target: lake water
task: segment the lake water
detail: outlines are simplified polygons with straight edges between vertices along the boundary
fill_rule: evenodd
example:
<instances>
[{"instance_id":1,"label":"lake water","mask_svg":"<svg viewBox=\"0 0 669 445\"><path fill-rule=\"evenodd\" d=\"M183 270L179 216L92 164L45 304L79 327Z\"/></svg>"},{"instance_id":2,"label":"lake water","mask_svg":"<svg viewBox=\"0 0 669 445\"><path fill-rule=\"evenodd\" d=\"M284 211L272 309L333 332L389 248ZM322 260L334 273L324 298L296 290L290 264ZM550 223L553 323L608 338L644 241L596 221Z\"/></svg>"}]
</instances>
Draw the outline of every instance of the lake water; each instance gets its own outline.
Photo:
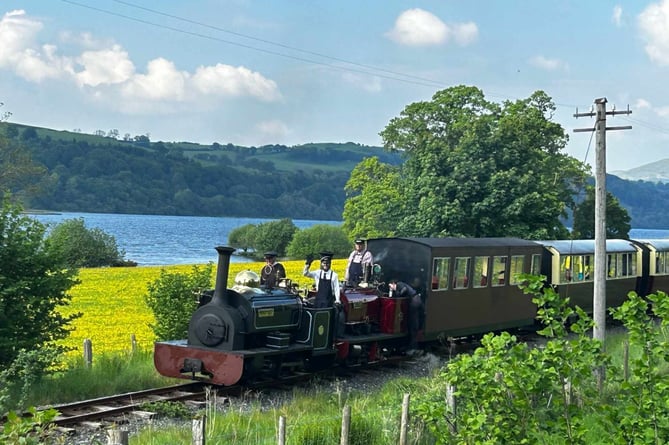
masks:
<instances>
[{"instance_id":1,"label":"lake water","mask_svg":"<svg viewBox=\"0 0 669 445\"><path fill-rule=\"evenodd\" d=\"M76 213L63 212L58 214L30 215L44 224L56 224L68 219L83 218L86 226L90 228L98 228L115 237L119 248L125 251L125 258L134 261L141 265L200 264L205 264L210 261L217 263L217 254L214 248L219 245L226 245L229 233L234 229L246 224L258 224L273 220L269 219L218 217L201 217L117 214ZM649 229L631 229L630 238L648 239L669 238L669 230ZM341 221L293 220L294 224L301 229L310 227L316 224L325 224L340 225ZM231 261L236 262L247 262L251 260L241 256L233 255Z\"/></svg>"},{"instance_id":2,"label":"lake water","mask_svg":"<svg viewBox=\"0 0 669 445\"><path fill-rule=\"evenodd\" d=\"M215 247L221 245L227 245L228 234L234 229L247 224L259 224L273 219L213 217L168 216L152 215L81 213L63 212L58 214L38 214L30 216L45 224L57 224L67 219L82 218L87 228L98 228L115 237L118 247L125 251L125 258L136 262L140 265L205 264L210 261L216 263L218 259ZM326 224L341 225L340 221L293 220L294 225L301 229L310 227L315 224ZM249 262L247 258L233 254L231 262Z\"/></svg>"}]
</instances>

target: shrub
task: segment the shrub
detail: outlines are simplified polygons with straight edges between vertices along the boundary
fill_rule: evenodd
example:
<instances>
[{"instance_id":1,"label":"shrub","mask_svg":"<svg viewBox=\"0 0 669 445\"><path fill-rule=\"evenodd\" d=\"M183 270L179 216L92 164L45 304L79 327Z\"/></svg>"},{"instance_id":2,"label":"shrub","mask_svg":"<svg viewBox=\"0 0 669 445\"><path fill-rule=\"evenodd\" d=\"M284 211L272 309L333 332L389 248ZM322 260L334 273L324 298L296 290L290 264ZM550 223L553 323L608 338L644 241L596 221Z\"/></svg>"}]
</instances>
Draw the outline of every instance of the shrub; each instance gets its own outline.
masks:
<instances>
[{"instance_id":1,"label":"shrub","mask_svg":"<svg viewBox=\"0 0 669 445\"><path fill-rule=\"evenodd\" d=\"M335 257L346 258L352 249L351 243L348 239L344 231L341 227L327 224L318 224L308 228L298 231L293 237L287 248L287 255L292 258L303 258L310 254L314 254L324 251L329 251L334 253Z\"/></svg>"},{"instance_id":2,"label":"shrub","mask_svg":"<svg viewBox=\"0 0 669 445\"><path fill-rule=\"evenodd\" d=\"M255 245L255 237L257 226L253 224L247 224L236 228L231 231L228 237L228 246L238 249L242 249L245 253L246 252Z\"/></svg>"},{"instance_id":3,"label":"shrub","mask_svg":"<svg viewBox=\"0 0 669 445\"><path fill-rule=\"evenodd\" d=\"M64 259L59 252L48 249L44 240L46 226L33 219L21 214L21 207L11 203L6 195L0 212L0 368L8 366L18 357L21 350L37 351L55 347L55 342L68 336L70 322L78 318L81 314L63 315L61 308L70 304L71 296L67 293L77 282L75 277L76 271L67 269Z\"/></svg>"},{"instance_id":4,"label":"shrub","mask_svg":"<svg viewBox=\"0 0 669 445\"><path fill-rule=\"evenodd\" d=\"M254 250L260 255L266 251L273 251L277 252L279 256L285 255L287 247L298 229L294 224L291 219L285 218L284 219L263 223L258 225L255 231Z\"/></svg>"},{"instance_id":5,"label":"shrub","mask_svg":"<svg viewBox=\"0 0 669 445\"><path fill-rule=\"evenodd\" d=\"M201 292L212 287L212 278L213 264L209 263L205 267L193 266L191 274L176 273L170 273L162 269L158 278L148 285L148 293L145 297L145 301L154 314L156 323L150 326L158 340L182 339L187 337L190 318L197 306Z\"/></svg>"},{"instance_id":6,"label":"shrub","mask_svg":"<svg viewBox=\"0 0 669 445\"><path fill-rule=\"evenodd\" d=\"M113 266L124 263L123 257L126 252L119 251L115 238L111 235L98 228L89 229L85 226L83 218L65 220L53 228L47 239L50 247L64 257L68 266L73 268Z\"/></svg>"}]
</instances>

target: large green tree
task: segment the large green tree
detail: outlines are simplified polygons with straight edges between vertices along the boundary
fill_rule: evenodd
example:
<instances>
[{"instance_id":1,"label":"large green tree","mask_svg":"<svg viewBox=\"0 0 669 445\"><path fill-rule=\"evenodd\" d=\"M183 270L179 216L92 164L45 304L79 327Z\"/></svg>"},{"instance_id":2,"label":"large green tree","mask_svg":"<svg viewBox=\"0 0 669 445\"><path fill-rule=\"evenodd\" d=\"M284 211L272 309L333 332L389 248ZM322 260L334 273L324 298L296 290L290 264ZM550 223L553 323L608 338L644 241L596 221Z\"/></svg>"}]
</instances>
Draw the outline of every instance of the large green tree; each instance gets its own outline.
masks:
<instances>
[{"instance_id":1,"label":"large green tree","mask_svg":"<svg viewBox=\"0 0 669 445\"><path fill-rule=\"evenodd\" d=\"M593 239L595 235L595 187L591 186L587 186L585 196L582 202L577 205L574 211L573 234L573 238L582 238ZM626 209L621 206L619 200L609 192L607 192L606 205L606 238L628 239L631 228L631 219Z\"/></svg>"},{"instance_id":2,"label":"large green tree","mask_svg":"<svg viewBox=\"0 0 669 445\"><path fill-rule=\"evenodd\" d=\"M388 202L398 213L397 234L413 236L515 236L534 239L567 237L567 229L561 221L568 207L573 207L573 193L585 178L587 171L585 165L563 153L568 137L560 124L551 121L555 106L545 92L537 91L528 98L499 104L487 101L479 88L458 86L436 92L431 101L409 104L381 133L386 149L403 152L405 157L400 176L400 200Z\"/></svg>"},{"instance_id":3,"label":"large green tree","mask_svg":"<svg viewBox=\"0 0 669 445\"><path fill-rule=\"evenodd\" d=\"M343 228L350 240L360 237L369 238L395 236L399 216L403 214L404 203L400 198L400 172L399 167L381 163L377 156L365 159L354 168L345 187L347 198L344 206L343 217Z\"/></svg>"},{"instance_id":4,"label":"large green tree","mask_svg":"<svg viewBox=\"0 0 669 445\"><path fill-rule=\"evenodd\" d=\"M20 351L49 350L59 350L55 342L66 337L69 332L69 323L80 314L64 315L60 309L69 304L71 297L67 292L76 282L76 270L67 268L64 259L56 250L50 249L45 241L45 226L33 219L22 214L19 206L11 203L9 198L4 196L0 213L0 368L7 366L19 355Z\"/></svg>"}]
</instances>

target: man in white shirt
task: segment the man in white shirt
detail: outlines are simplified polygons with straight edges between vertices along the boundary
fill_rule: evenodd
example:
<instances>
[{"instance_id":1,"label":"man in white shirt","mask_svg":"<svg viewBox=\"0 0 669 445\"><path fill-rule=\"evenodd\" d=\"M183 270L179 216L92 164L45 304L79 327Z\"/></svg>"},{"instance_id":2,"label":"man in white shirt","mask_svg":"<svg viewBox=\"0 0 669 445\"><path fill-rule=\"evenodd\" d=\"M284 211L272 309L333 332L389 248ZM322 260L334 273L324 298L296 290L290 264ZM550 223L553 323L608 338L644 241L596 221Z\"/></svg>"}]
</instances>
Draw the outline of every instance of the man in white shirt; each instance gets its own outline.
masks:
<instances>
[{"instance_id":1,"label":"man in white shirt","mask_svg":"<svg viewBox=\"0 0 669 445\"><path fill-rule=\"evenodd\" d=\"M303 275L314 279L316 291L315 308L332 307L335 303L340 304L340 286L338 276L331 268L331 261L333 254L329 252L321 252L320 269L316 271L308 271L313 260L309 255L306 260L303 272Z\"/></svg>"}]
</instances>

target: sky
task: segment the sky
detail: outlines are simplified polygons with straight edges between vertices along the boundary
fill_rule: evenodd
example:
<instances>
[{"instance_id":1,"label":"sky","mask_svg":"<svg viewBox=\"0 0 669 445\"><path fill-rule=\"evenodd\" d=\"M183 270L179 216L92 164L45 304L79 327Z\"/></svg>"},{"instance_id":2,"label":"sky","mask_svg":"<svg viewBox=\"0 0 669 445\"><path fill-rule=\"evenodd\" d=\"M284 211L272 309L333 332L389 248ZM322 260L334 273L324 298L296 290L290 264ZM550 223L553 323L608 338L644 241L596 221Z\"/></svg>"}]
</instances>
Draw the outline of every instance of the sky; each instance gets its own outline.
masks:
<instances>
[{"instance_id":1,"label":"sky","mask_svg":"<svg viewBox=\"0 0 669 445\"><path fill-rule=\"evenodd\" d=\"M595 138L592 132L575 133L573 129L594 128L594 118L573 116L591 110L596 99L607 98L607 111L632 110L632 114L607 116L607 126L632 126L631 130L606 131L606 171L628 170L669 157L669 0L640 1L568 0L539 1L371 0L2 0L0 10L0 115L10 112L9 122L87 133L118 131L119 136L148 135L152 141L212 143L257 146L268 144L296 145L313 142L350 142L381 146L380 132L411 103L430 100L437 91L457 85L477 86L493 102L524 99L539 89L546 92L558 107L553 117L570 135L566 153L595 166Z\"/></svg>"}]
</instances>

